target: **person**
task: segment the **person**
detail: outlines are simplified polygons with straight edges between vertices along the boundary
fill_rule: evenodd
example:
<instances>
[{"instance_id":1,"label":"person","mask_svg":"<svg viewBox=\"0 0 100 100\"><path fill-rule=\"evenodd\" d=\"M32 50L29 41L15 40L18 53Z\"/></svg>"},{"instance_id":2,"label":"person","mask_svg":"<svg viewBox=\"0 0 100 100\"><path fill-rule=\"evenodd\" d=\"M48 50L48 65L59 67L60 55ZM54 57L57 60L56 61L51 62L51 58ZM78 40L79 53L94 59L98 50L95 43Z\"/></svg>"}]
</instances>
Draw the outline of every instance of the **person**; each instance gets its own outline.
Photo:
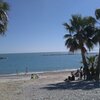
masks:
<instances>
[{"instance_id":1,"label":"person","mask_svg":"<svg viewBox=\"0 0 100 100\"><path fill-rule=\"evenodd\" d=\"M80 72L78 68L77 70L74 75L76 76L74 77L79 77L79 72Z\"/></svg>"},{"instance_id":2,"label":"person","mask_svg":"<svg viewBox=\"0 0 100 100\"><path fill-rule=\"evenodd\" d=\"M74 76L73 72L71 72L71 76L68 76L68 79L63 80L65 81L74 81L75 79L75 74Z\"/></svg>"},{"instance_id":3,"label":"person","mask_svg":"<svg viewBox=\"0 0 100 100\"><path fill-rule=\"evenodd\" d=\"M81 81L83 74L83 67L80 67L80 72L79 70L80 75L79 73L79 78Z\"/></svg>"},{"instance_id":4,"label":"person","mask_svg":"<svg viewBox=\"0 0 100 100\"><path fill-rule=\"evenodd\" d=\"M40 77L36 74L31 74L31 79L38 79Z\"/></svg>"},{"instance_id":5,"label":"person","mask_svg":"<svg viewBox=\"0 0 100 100\"><path fill-rule=\"evenodd\" d=\"M72 71L71 74L72 75L71 80L75 80L75 77Z\"/></svg>"},{"instance_id":6,"label":"person","mask_svg":"<svg viewBox=\"0 0 100 100\"><path fill-rule=\"evenodd\" d=\"M34 74L31 74L31 79L34 79Z\"/></svg>"}]
</instances>

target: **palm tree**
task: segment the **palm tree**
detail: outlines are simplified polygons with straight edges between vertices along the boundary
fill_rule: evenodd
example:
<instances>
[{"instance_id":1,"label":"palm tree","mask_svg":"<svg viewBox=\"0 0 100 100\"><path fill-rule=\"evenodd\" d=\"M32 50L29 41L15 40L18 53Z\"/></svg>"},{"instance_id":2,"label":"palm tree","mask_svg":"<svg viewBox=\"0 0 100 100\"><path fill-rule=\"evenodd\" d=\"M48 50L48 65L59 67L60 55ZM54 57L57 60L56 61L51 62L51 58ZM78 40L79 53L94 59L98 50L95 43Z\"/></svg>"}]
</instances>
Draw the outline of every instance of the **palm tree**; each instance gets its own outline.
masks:
<instances>
[{"instance_id":1,"label":"palm tree","mask_svg":"<svg viewBox=\"0 0 100 100\"><path fill-rule=\"evenodd\" d=\"M89 66L90 79L96 79L96 77L94 76L96 76L95 72L96 74L96 70L97 60L98 56L97 55L93 55L88 57L87 58L87 62Z\"/></svg>"},{"instance_id":2,"label":"palm tree","mask_svg":"<svg viewBox=\"0 0 100 100\"><path fill-rule=\"evenodd\" d=\"M8 14L7 13L9 9L9 7L8 3L7 3L2 0L0 0L0 35L3 35L7 29L8 19Z\"/></svg>"},{"instance_id":3,"label":"palm tree","mask_svg":"<svg viewBox=\"0 0 100 100\"><path fill-rule=\"evenodd\" d=\"M95 63L96 61L97 55L94 55L87 57L87 62L90 67L95 67Z\"/></svg>"},{"instance_id":4,"label":"palm tree","mask_svg":"<svg viewBox=\"0 0 100 100\"><path fill-rule=\"evenodd\" d=\"M96 71L97 77L97 81L99 81L100 73L100 27L96 27L96 31L94 36L93 39L93 40L95 44L99 43L99 52L97 66ZM99 24L100 26L100 22L99 23L98 21L100 21L100 13L100 9L96 9L95 12L96 19L97 19L97 24Z\"/></svg>"},{"instance_id":5,"label":"palm tree","mask_svg":"<svg viewBox=\"0 0 100 100\"><path fill-rule=\"evenodd\" d=\"M74 15L73 15L71 20L70 18L70 24L66 23L64 23L65 28L69 31L69 34L65 34L65 36L64 36L66 40L65 44L70 51L73 52L74 52L74 51L79 49L81 51L82 59L85 70L85 72L88 72L86 70L88 70L88 66L85 55L87 50L85 46L86 46L90 49L89 50L94 47L93 46L92 38L91 38L94 32L93 26L94 26L96 21L95 20L94 18L90 16L88 17L81 17L81 15ZM87 74L89 73L85 73Z\"/></svg>"}]
</instances>

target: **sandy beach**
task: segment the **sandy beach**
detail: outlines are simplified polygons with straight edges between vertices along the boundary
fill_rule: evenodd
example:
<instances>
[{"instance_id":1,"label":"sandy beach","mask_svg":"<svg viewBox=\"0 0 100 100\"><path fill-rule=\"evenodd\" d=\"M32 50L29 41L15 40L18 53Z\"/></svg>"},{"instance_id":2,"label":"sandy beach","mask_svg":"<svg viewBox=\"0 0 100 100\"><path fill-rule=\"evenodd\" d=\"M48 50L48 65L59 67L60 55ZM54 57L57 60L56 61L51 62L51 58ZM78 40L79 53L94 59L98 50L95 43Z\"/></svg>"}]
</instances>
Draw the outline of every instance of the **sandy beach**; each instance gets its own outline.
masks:
<instances>
[{"instance_id":1,"label":"sandy beach","mask_svg":"<svg viewBox=\"0 0 100 100\"><path fill-rule=\"evenodd\" d=\"M26 75L18 75L4 76L0 76L0 100L100 100L100 89L95 82L91 81L86 81L78 80L70 82L64 82L64 79L67 78L70 73L69 71L64 71L62 72L52 72L38 73L39 78L37 79L31 79L31 75L30 74Z\"/></svg>"}]
</instances>

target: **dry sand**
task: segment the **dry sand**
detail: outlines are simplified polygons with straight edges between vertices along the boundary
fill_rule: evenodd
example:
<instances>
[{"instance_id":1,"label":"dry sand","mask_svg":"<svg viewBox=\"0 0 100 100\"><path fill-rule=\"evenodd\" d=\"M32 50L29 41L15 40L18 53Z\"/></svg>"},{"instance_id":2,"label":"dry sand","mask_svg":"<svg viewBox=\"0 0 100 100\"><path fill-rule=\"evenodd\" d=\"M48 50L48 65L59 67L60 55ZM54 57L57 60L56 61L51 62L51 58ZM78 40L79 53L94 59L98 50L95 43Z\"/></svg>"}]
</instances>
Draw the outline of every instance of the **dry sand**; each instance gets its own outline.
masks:
<instances>
[{"instance_id":1,"label":"dry sand","mask_svg":"<svg viewBox=\"0 0 100 100\"><path fill-rule=\"evenodd\" d=\"M69 74L70 76L70 72L50 72L46 73L42 73L38 74L39 78L37 79L31 79L30 73L29 75L22 75L4 76L0 77L0 100L100 100L100 89L95 82L91 81L81 81L77 80L72 82L64 82L64 79L68 77Z\"/></svg>"}]
</instances>

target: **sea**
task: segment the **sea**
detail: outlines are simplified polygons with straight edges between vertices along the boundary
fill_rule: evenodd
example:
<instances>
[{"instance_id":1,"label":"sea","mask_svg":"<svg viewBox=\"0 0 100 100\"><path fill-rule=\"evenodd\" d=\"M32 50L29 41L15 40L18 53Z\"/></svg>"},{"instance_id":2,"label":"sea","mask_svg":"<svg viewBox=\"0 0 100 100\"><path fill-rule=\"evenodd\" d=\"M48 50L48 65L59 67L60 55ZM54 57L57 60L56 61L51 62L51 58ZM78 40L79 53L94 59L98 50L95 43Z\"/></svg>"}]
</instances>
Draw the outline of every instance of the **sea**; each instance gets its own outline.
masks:
<instances>
[{"instance_id":1,"label":"sea","mask_svg":"<svg viewBox=\"0 0 100 100\"><path fill-rule=\"evenodd\" d=\"M81 60L82 62L81 55L82 54L74 54L63 52L45 52L43 53L20 53L4 54L0 54L0 75L5 74L10 74L21 73L36 72L57 71L70 70L80 68L80 66L82 66Z\"/></svg>"}]
</instances>

